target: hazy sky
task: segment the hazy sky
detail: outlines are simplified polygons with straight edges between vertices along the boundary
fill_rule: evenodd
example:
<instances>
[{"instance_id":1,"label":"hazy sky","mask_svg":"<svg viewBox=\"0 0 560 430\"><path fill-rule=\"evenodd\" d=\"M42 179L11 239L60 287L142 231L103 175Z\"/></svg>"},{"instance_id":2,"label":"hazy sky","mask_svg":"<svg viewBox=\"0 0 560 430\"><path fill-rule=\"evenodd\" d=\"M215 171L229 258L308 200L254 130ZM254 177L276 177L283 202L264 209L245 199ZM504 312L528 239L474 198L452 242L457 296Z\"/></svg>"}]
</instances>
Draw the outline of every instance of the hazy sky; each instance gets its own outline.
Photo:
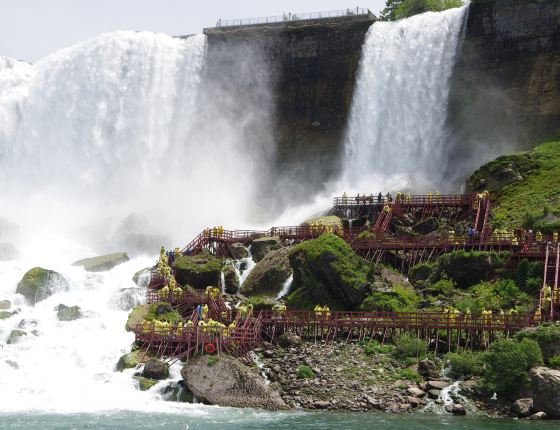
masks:
<instances>
[{"instance_id":1,"label":"hazy sky","mask_svg":"<svg viewBox=\"0 0 560 430\"><path fill-rule=\"evenodd\" d=\"M205 0L201 1L185 0L0 0L0 55L34 62L61 48L67 47L106 31L123 30L145 30L177 35L197 33L201 32L202 28L214 26L218 19L227 19L279 15L283 13L314 12L360 7L368 8L377 14L384 4L386 0L368 0L355 4L355 0L284 0L280 1L250 0Z\"/></svg>"}]
</instances>

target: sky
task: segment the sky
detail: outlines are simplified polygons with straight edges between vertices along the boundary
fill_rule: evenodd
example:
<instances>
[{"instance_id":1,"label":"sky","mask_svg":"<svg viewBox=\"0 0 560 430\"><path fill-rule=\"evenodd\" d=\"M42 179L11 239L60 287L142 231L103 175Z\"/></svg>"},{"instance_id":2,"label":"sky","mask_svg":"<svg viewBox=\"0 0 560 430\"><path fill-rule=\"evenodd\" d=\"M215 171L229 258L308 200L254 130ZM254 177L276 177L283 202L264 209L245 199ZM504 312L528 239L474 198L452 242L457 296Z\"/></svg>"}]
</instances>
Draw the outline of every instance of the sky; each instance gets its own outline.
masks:
<instances>
[{"instance_id":1,"label":"sky","mask_svg":"<svg viewBox=\"0 0 560 430\"><path fill-rule=\"evenodd\" d=\"M280 15L290 13L316 12L361 7L368 8L376 14L384 7L385 0L362 0L362 3L354 4L356 0L284 0L280 1L262 0L206 0L202 1L184 0L0 0L0 55L30 62L35 62L56 50L70 46L107 31L124 30L142 30L166 33L170 35L182 35L200 33L204 27L213 27L218 20Z\"/></svg>"}]
</instances>

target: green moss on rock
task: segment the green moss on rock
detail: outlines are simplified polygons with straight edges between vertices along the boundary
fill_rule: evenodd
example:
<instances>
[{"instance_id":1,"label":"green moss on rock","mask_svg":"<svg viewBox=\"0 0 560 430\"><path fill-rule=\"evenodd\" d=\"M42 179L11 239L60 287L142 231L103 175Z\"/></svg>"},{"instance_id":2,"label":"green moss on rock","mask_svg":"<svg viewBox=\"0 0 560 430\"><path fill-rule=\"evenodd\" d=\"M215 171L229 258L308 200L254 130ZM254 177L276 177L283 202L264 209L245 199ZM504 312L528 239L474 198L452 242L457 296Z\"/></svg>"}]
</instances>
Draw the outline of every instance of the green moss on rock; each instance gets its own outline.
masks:
<instances>
[{"instance_id":1,"label":"green moss on rock","mask_svg":"<svg viewBox=\"0 0 560 430\"><path fill-rule=\"evenodd\" d=\"M270 252L281 248L281 242L279 236L267 237L269 236L260 238L254 240L251 245L251 252L253 260L258 263L260 261Z\"/></svg>"},{"instance_id":2,"label":"green moss on rock","mask_svg":"<svg viewBox=\"0 0 560 430\"><path fill-rule=\"evenodd\" d=\"M83 317L80 306L72 306L70 307L63 304L59 304L55 309L57 312L57 318L61 321L71 321L79 319Z\"/></svg>"},{"instance_id":3,"label":"green moss on rock","mask_svg":"<svg viewBox=\"0 0 560 430\"><path fill-rule=\"evenodd\" d=\"M2 311L0 311L0 320L7 319L11 317L16 314L16 312Z\"/></svg>"},{"instance_id":4,"label":"green moss on rock","mask_svg":"<svg viewBox=\"0 0 560 430\"><path fill-rule=\"evenodd\" d=\"M38 267L36 267L29 270L20 281L17 286L16 292L23 295L29 303L34 304L49 297L56 292L67 290L69 286L63 276L56 272Z\"/></svg>"},{"instance_id":5,"label":"green moss on rock","mask_svg":"<svg viewBox=\"0 0 560 430\"><path fill-rule=\"evenodd\" d=\"M189 285L197 289L205 289L207 286L220 287L221 281L222 261L210 254L206 252L202 254L194 256L182 256L174 262L173 266L176 272L176 280L182 285Z\"/></svg>"},{"instance_id":6,"label":"green moss on rock","mask_svg":"<svg viewBox=\"0 0 560 430\"><path fill-rule=\"evenodd\" d=\"M288 297L288 306L296 308L311 308L317 304L326 304L333 309L354 309L358 307L369 291L369 283L366 278L371 266L355 253L345 241L333 234L325 234L316 239L300 243L293 248L289 255L290 264L293 270L294 280L292 286L293 291Z\"/></svg>"},{"instance_id":7,"label":"green moss on rock","mask_svg":"<svg viewBox=\"0 0 560 430\"><path fill-rule=\"evenodd\" d=\"M151 305L144 304L146 305L139 305L134 307L129 314L125 327L126 331L132 331L136 326L141 324L144 319L146 319L146 316Z\"/></svg>"},{"instance_id":8,"label":"green moss on rock","mask_svg":"<svg viewBox=\"0 0 560 430\"><path fill-rule=\"evenodd\" d=\"M133 376L133 380L134 378L138 383L138 387L140 391L146 391L150 389L158 383L159 381L152 379L139 376Z\"/></svg>"},{"instance_id":9,"label":"green moss on rock","mask_svg":"<svg viewBox=\"0 0 560 430\"><path fill-rule=\"evenodd\" d=\"M123 252L119 252L95 257L82 259L71 264L77 266L82 266L86 271L93 272L99 272L106 271L110 270L118 265L123 263L129 261L127 254Z\"/></svg>"},{"instance_id":10,"label":"green moss on rock","mask_svg":"<svg viewBox=\"0 0 560 430\"><path fill-rule=\"evenodd\" d=\"M27 332L26 332L22 330L12 330L6 342L8 344L14 344L18 342L21 337L26 336L27 336Z\"/></svg>"},{"instance_id":11,"label":"green moss on rock","mask_svg":"<svg viewBox=\"0 0 560 430\"><path fill-rule=\"evenodd\" d=\"M130 368L134 368L141 363L140 358L140 351L133 351L120 357L117 363L116 368L117 371L122 371Z\"/></svg>"},{"instance_id":12,"label":"green moss on rock","mask_svg":"<svg viewBox=\"0 0 560 430\"><path fill-rule=\"evenodd\" d=\"M229 265L223 269L224 274L225 288L225 292L229 294L236 294L239 289L239 278L236 271L234 267Z\"/></svg>"},{"instance_id":13,"label":"green moss on rock","mask_svg":"<svg viewBox=\"0 0 560 430\"><path fill-rule=\"evenodd\" d=\"M240 292L246 296L253 295L262 295L271 297L275 297L282 288L285 281L291 276L292 272L288 256L290 251L289 248L282 248L270 252L259 262L258 262L246 279L241 288Z\"/></svg>"}]
</instances>

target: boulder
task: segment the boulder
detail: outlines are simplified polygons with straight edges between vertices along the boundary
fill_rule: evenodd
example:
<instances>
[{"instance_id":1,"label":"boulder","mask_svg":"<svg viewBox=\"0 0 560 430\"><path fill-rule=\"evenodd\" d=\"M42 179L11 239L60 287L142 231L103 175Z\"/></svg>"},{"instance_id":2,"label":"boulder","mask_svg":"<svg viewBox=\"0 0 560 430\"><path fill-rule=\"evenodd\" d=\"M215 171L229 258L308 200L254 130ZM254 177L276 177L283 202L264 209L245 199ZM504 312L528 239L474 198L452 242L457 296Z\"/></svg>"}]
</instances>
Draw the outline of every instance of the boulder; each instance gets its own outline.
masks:
<instances>
[{"instance_id":1,"label":"boulder","mask_svg":"<svg viewBox=\"0 0 560 430\"><path fill-rule=\"evenodd\" d=\"M560 370L556 370L543 367L537 367L530 370L531 382L531 390L534 406L536 410L543 411L549 415L555 417L560 418Z\"/></svg>"},{"instance_id":2,"label":"boulder","mask_svg":"<svg viewBox=\"0 0 560 430\"><path fill-rule=\"evenodd\" d=\"M428 218L424 220L419 222L412 226L412 230L416 233L423 235L425 235L433 232L437 230L439 226L437 219L433 218Z\"/></svg>"},{"instance_id":3,"label":"boulder","mask_svg":"<svg viewBox=\"0 0 560 430\"><path fill-rule=\"evenodd\" d=\"M255 262L259 262L271 251L276 250L281 248L281 242L279 237L276 236L272 237L264 237L257 239L253 240L251 247L251 251L252 257Z\"/></svg>"},{"instance_id":4,"label":"boulder","mask_svg":"<svg viewBox=\"0 0 560 430\"><path fill-rule=\"evenodd\" d=\"M140 351L133 351L120 357L117 363L116 368L117 371L122 371L126 369L132 368L136 368L140 363Z\"/></svg>"},{"instance_id":5,"label":"boulder","mask_svg":"<svg viewBox=\"0 0 560 430\"><path fill-rule=\"evenodd\" d=\"M181 374L187 386L197 399L205 403L214 404L221 406L262 408L272 410L287 409L286 405L278 393L268 384L256 370L245 366L237 360L223 355L216 361L209 362L207 357L203 356L192 359L183 367Z\"/></svg>"},{"instance_id":6,"label":"boulder","mask_svg":"<svg viewBox=\"0 0 560 430\"><path fill-rule=\"evenodd\" d=\"M57 318L61 321L71 321L82 318L83 315L79 306L73 306L69 307L63 304L59 304L55 309L57 312Z\"/></svg>"},{"instance_id":7,"label":"boulder","mask_svg":"<svg viewBox=\"0 0 560 430\"><path fill-rule=\"evenodd\" d=\"M428 392L428 397L432 399L437 399L439 398L441 394L441 390L435 389L429 389Z\"/></svg>"},{"instance_id":8,"label":"boulder","mask_svg":"<svg viewBox=\"0 0 560 430\"><path fill-rule=\"evenodd\" d=\"M289 307L304 309L311 309L318 304L326 304L333 310L341 309L350 310L358 308L370 290L370 284L367 280L367 275L372 267L357 255L345 241L333 234L324 234L318 238L300 243L293 248L289 256L290 265L293 271L293 281L287 303Z\"/></svg>"},{"instance_id":9,"label":"boulder","mask_svg":"<svg viewBox=\"0 0 560 430\"><path fill-rule=\"evenodd\" d=\"M114 253L90 258L81 259L71 264L74 266L79 266L83 267L85 271L92 272L99 272L108 271L120 264L129 261L127 254L123 252Z\"/></svg>"},{"instance_id":10,"label":"boulder","mask_svg":"<svg viewBox=\"0 0 560 430\"><path fill-rule=\"evenodd\" d=\"M151 379L140 376L133 376L133 379L137 381L138 383L138 387L140 391L146 391L150 389L160 381L152 379Z\"/></svg>"},{"instance_id":11,"label":"boulder","mask_svg":"<svg viewBox=\"0 0 560 430\"><path fill-rule=\"evenodd\" d=\"M188 403L194 403L194 395L188 389L185 385L183 380L177 382L173 382L167 385L161 390L161 394L164 400L169 401Z\"/></svg>"},{"instance_id":12,"label":"boulder","mask_svg":"<svg viewBox=\"0 0 560 430\"><path fill-rule=\"evenodd\" d=\"M173 264L176 280L182 285L189 285L197 289L204 289L209 286L217 287L221 287L221 281L222 263L220 260L209 253L206 252L195 256L180 256Z\"/></svg>"},{"instance_id":13,"label":"boulder","mask_svg":"<svg viewBox=\"0 0 560 430\"><path fill-rule=\"evenodd\" d=\"M10 309L11 305L11 302L8 300L1 300L0 303L0 310L5 310Z\"/></svg>"},{"instance_id":14,"label":"boulder","mask_svg":"<svg viewBox=\"0 0 560 430\"><path fill-rule=\"evenodd\" d=\"M236 294L239 289L239 278L235 269L233 266L229 265L224 270L225 292L229 294Z\"/></svg>"},{"instance_id":15,"label":"boulder","mask_svg":"<svg viewBox=\"0 0 560 430\"><path fill-rule=\"evenodd\" d=\"M150 280L151 267L147 267L138 271L133 275L132 279L135 284L139 287L143 288L147 288L148 285Z\"/></svg>"},{"instance_id":16,"label":"boulder","mask_svg":"<svg viewBox=\"0 0 560 430\"><path fill-rule=\"evenodd\" d=\"M16 292L23 295L29 303L34 304L47 298L57 292L66 290L70 287L62 275L56 272L38 267L36 267L29 270L20 281L17 286Z\"/></svg>"},{"instance_id":17,"label":"boulder","mask_svg":"<svg viewBox=\"0 0 560 430\"><path fill-rule=\"evenodd\" d=\"M150 308L150 305L146 304L144 305L140 305L133 308L128 317L125 327L126 331L133 331L136 326L141 324L144 319L146 319L146 316Z\"/></svg>"},{"instance_id":18,"label":"boulder","mask_svg":"<svg viewBox=\"0 0 560 430\"><path fill-rule=\"evenodd\" d=\"M547 414L546 413L541 411L542 412L538 412L530 416L528 419L533 420L543 420L547 418Z\"/></svg>"},{"instance_id":19,"label":"boulder","mask_svg":"<svg viewBox=\"0 0 560 430\"><path fill-rule=\"evenodd\" d=\"M466 411L463 405L457 404L447 404L449 405L445 405L445 408L446 412L451 413L455 415L466 415Z\"/></svg>"},{"instance_id":20,"label":"boulder","mask_svg":"<svg viewBox=\"0 0 560 430\"><path fill-rule=\"evenodd\" d=\"M277 341L279 345L285 348L292 347L297 347L301 345L302 344L302 340L299 336L289 332L287 332L277 337Z\"/></svg>"},{"instance_id":21,"label":"boulder","mask_svg":"<svg viewBox=\"0 0 560 430\"><path fill-rule=\"evenodd\" d=\"M15 329L11 331L9 336L6 342L8 344L14 344L18 342L21 337L26 336L27 336L27 332L20 330Z\"/></svg>"},{"instance_id":22,"label":"boulder","mask_svg":"<svg viewBox=\"0 0 560 430\"><path fill-rule=\"evenodd\" d=\"M531 415L534 411L533 400L532 398L523 398L515 401L511 407L511 411L518 417L527 417Z\"/></svg>"},{"instance_id":23,"label":"boulder","mask_svg":"<svg viewBox=\"0 0 560 430\"><path fill-rule=\"evenodd\" d=\"M149 379L160 380L167 379L169 376L169 368L166 364L159 360L155 358L150 358L145 362L144 369L142 373L142 376Z\"/></svg>"},{"instance_id":24,"label":"boulder","mask_svg":"<svg viewBox=\"0 0 560 430\"><path fill-rule=\"evenodd\" d=\"M0 311L0 320L8 319L9 318L16 314L18 312Z\"/></svg>"},{"instance_id":25,"label":"boulder","mask_svg":"<svg viewBox=\"0 0 560 430\"><path fill-rule=\"evenodd\" d=\"M429 381L427 382L427 386L428 390L432 389L441 390L451 385L451 383L447 381L437 380L433 381Z\"/></svg>"},{"instance_id":26,"label":"boulder","mask_svg":"<svg viewBox=\"0 0 560 430\"><path fill-rule=\"evenodd\" d=\"M235 243L231 245L230 246L230 250L231 254L234 259L239 260L245 258L247 258L249 254L247 249L244 244L239 243Z\"/></svg>"},{"instance_id":27,"label":"boulder","mask_svg":"<svg viewBox=\"0 0 560 430\"><path fill-rule=\"evenodd\" d=\"M417 387L409 387L407 390L408 393L412 396L420 398L424 397L426 394L426 392Z\"/></svg>"},{"instance_id":28,"label":"boulder","mask_svg":"<svg viewBox=\"0 0 560 430\"><path fill-rule=\"evenodd\" d=\"M432 360L426 359L422 359L418 364L418 373L425 378L437 378L440 374L440 370L436 363Z\"/></svg>"},{"instance_id":29,"label":"boulder","mask_svg":"<svg viewBox=\"0 0 560 430\"><path fill-rule=\"evenodd\" d=\"M259 262L258 262L250 273L241 287L241 293L245 295L263 295L271 297L276 297L281 290L286 280L292 275L292 271L288 257L290 249L286 247L271 251Z\"/></svg>"},{"instance_id":30,"label":"boulder","mask_svg":"<svg viewBox=\"0 0 560 430\"><path fill-rule=\"evenodd\" d=\"M10 243L0 243L0 261L6 261L15 260L15 259L19 258L19 253L15 247Z\"/></svg>"}]
</instances>

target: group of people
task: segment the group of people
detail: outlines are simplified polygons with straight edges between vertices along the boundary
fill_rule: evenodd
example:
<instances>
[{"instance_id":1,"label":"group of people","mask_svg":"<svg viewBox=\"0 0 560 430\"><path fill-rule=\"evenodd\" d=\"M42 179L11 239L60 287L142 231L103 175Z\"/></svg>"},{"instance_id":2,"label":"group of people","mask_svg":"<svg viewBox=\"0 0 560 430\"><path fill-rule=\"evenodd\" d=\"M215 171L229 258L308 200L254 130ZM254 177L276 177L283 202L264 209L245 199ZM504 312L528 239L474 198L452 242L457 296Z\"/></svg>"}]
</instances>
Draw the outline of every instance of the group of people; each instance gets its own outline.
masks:
<instances>
[{"instance_id":1,"label":"group of people","mask_svg":"<svg viewBox=\"0 0 560 430\"><path fill-rule=\"evenodd\" d=\"M223 236L224 230L223 226L219 226L211 228L206 228L203 232L204 237L215 237L220 238Z\"/></svg>"},{"instance_id":2,"label":"group of people","mask_svg":"<svg viewBox=\"0 0 560 430\"><path fill-rule=\"evenodd\" d=\"M331 315L330 308L326 305L323 306L317 305L314 308L315 317L318 319L330 319Z\"/></svg>"},{"instance_id":3,"label":"group of people","mask_svg":"<svg viewBox=\"0 0 560 430\"><path fill-rule=\"evenodd\" d=\"M180 254L179 248L175 248L174 252L166 252L165 247L161 246L160 254L157 265L157 269L158 273L163 280L163 287L158 291L158 295L163 299L168 298L170 295L175 298L180 297L183 291L175 279L172 268L170 266L176 257L175 256Z\"/></svg>"}]
</instances>

